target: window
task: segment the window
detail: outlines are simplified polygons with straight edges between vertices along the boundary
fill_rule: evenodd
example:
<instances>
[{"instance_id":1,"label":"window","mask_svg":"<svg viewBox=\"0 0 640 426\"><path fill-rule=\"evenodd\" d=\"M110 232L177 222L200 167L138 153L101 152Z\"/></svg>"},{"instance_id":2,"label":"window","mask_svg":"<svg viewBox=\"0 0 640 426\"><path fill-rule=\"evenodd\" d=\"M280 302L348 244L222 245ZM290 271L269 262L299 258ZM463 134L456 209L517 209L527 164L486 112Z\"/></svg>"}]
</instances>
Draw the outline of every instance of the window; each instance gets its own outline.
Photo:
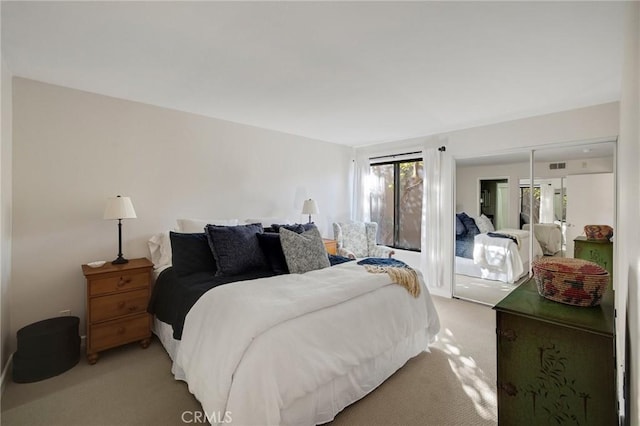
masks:
<instances>
[{"instance_id":1,"label":"window","mask_svg":"<svg viewBox=\"0 0 640 426\"><path fill-rule=\"evenodd\" d=\"M372 164L370 168L371 176L370 208L371 220L378 223L378 242L395 248L420 251L421 242L422 208L423 186L423 161L419 159L413 159Z\"/></svg>"}]
</instances>

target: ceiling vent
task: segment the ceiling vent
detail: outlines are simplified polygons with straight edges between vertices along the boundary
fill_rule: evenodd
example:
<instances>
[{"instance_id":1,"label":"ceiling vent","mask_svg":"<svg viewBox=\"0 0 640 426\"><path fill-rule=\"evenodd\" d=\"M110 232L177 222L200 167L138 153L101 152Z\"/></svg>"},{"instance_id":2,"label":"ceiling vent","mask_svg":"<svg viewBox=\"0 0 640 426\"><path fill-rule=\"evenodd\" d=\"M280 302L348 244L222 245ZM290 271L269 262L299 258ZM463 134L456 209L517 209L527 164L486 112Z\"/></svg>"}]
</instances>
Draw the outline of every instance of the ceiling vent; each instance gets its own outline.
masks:
<instances>
[{"instance_id":1,"label":"ceiling vent","mask_svg":"<svg viewBox=\"0 0 640 426\"><path fill-rule=\"evenodd\" d=\"M565 169L566 167L566 162L561 162L559 163L551 163L549 164L549 168L552 170L561 169Z\"/></svg>"}]
</instances>

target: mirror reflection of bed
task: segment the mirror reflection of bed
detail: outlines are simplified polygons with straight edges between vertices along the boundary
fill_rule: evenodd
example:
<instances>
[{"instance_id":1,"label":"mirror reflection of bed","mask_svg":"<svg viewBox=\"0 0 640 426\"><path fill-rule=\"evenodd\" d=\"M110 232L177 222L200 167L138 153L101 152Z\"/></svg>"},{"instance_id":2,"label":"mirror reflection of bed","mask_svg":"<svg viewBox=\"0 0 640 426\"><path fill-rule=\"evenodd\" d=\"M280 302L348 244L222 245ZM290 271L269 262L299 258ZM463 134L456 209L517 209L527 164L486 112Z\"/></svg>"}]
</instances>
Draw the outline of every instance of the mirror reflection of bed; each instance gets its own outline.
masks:
<instances>
[{"instance_id":1,"label":"mirror reflection of bed","mask_svg":"<svg viewBox=\"0 0 640 426\"><path fill-rule=\"evenodd\" d=\"M462 231L456 226L456 244L454 297L491 305L495 304L528 278L530 269L529 251L534 259L541 256L573 257L573 240L581 235L585 224L607 224L613 226L614 221L613 204L614 183L613 174L614 142L584 144L536 150L533 155L533 187L531 181L530 151L474 158L456 158L456 225L459 214L464 212L469 219L481 225L475 230L472 223ZM498 183L503 186L501 202L496 195ZM530 244L530 229L533 225L534 239Z\"/></svg>"}]
</instances>

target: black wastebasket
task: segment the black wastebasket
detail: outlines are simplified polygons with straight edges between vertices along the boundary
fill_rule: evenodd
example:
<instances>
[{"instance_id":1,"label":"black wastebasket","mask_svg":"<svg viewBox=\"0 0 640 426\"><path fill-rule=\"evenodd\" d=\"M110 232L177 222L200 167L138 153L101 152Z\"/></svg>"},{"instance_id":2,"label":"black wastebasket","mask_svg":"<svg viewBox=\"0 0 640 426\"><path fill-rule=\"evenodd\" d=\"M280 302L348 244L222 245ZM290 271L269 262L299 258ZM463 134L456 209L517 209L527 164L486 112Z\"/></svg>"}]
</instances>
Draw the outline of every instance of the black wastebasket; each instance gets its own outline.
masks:
<instances>
[{"instance_id":1,"label":"black wastebasket","mask_svg":"<svg viewBox=\"0 0 640 426\"><path fill-rule=\"evenodd\" d=\"M72 316L63 316L40 321L21 328L17 333L17 350L13 357L13 381L19 383L26 383L38 381L58 375L76 365L80 358L79 318Z\"/></svg>"}]
</instances>

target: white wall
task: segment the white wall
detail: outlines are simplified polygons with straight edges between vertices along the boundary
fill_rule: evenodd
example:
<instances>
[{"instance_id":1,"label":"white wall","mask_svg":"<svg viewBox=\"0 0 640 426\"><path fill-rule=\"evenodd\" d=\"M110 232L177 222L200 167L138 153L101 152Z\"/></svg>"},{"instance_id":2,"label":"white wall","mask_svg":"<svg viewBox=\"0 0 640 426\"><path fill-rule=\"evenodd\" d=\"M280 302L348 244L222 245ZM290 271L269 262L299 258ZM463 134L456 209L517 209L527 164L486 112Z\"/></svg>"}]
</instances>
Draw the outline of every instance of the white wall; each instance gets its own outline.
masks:
<instances>
[{"instance_id":1,"label":"white wall","mask_svg":"<svg viewBox=\"0 0 640 426\"><path fill-rule=\"evenodd\" d=\"M637 224L640 213L640 130L640 3L631 1L627 6L625 29L624 59L620 108L620 135L618 145L617 192L618 197L617 224L620 231L616 233L618 242L615 267L616 281L617 329L618 359L622 361L624 352L625 334L624 321L628 318L629 342L631 352L627 367L630 372L630 408L629 425L640 425L640 348L639 344L640 330L640 318L638 312L640 305L640 294L638 290L640 283L640 230Z\"/></svg>"},{"instance_id":2,"label":"white wall","mask_svg":"<svg viewBox=\"0 0 640 426\"><path fill-rule=\"evenodd\" d=\"M520 210L519 199L519 181L523 178L529 179L529 162L525 163L519 163L499 165L491 165L456 167L456 212L465 212L471 216L476 217L479 213L478 190L478 183L479 179L505 178L509 179L509 202L508 227L519 229L519 214Z\"/></svg>"},{"instance_id":3,"label":"white wall","mask_svg":"<svg viewBox=\"0 0 640 426\"><path fill-rule=\"evenodd\" d=\"M10 293L11 271L11 234L12 174L12 78L3 58L1 64L1 83L0 87L1 97L1 109L0 126L1 130L0 141L0 372L5 367L11 352L9 347L10 333Z\"/></svg>"},{"instance_id":4,"label":"white wall","mask_svg":"<svg viewBox=\"0 0 640 426\"><path fill-rule=\"evenodd\" d=\"M519 228L520 198L519 179L529 179L529 161L509 164L501 164L470 166L456 166L456 212L464 211L472 216L476 216L479 210L478 195L478 180L502 177L509 178L509 192L510 196L509 207L509 228ZM568 176L574 174L601 173L614 172L613 158L591 158L583 160L567 160L566 169L558 170L550 170L547 162L535 162L534 167L534 174L536 178L548 179Z\"/></svg>"},{"instance_id":5,"label":"white wall","mask_svg":"<svg viewBox=\"0 0 640 426\"><path fill-rule=\"evenodd\" d=\"M117 222L101 220L107 197L121 194L132 198L139 219L123 220L123 251L126 258L148 256L146 243L151 234L173 228L178 217L211 218L250 218L272 216L287 216L300 221L307 219L300 213L303 200L308 197L316 199L321 213L314 218L324 236L328 235L332 221L347 219L349 202L348 186L352 149L343 146L79 91L14 77L13 127L13 261L11 333L31 322L56 315L67 308L84 321L85 287L80 264L97 259L112 260L117 254Z\"/></svg>"}]
</instances>

